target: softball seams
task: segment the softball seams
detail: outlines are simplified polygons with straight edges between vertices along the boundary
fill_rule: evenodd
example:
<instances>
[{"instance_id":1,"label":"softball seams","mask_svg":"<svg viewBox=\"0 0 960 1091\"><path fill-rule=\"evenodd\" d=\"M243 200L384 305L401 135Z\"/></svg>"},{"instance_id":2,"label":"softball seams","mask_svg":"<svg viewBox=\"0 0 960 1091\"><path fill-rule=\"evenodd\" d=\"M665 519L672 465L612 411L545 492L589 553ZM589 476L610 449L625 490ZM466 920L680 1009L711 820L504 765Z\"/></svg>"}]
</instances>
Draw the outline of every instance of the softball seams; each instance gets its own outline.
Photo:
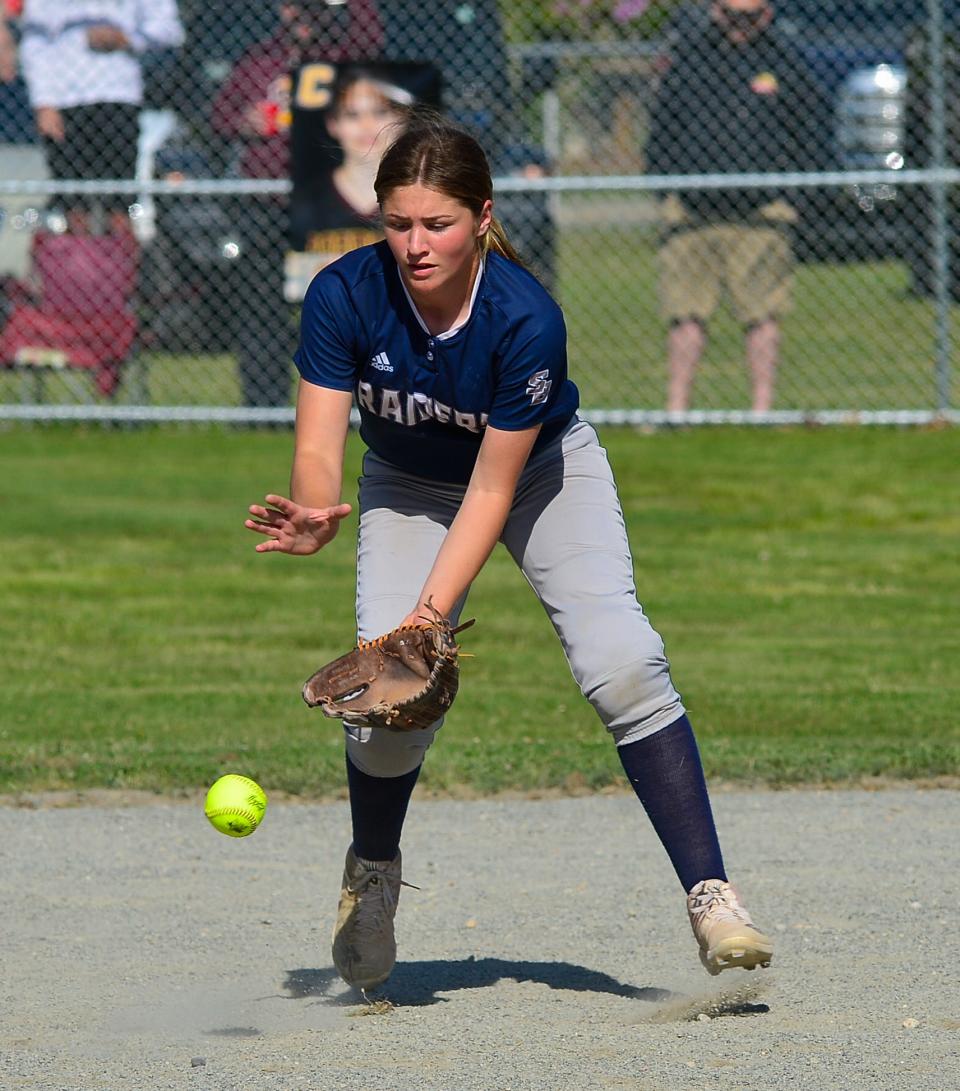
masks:
<instances>
[{"instance_id":1,"label":"softball seams","mask_svg":"<svg viewBox=\"0 0 960 1091\"><path fill-rule=\"evenodd\" d=\"M244 785L250 788L255 795L259 795L262 791L262 789L258 783L250 778L239 774L232 774L233 777ZM252 800L247 801L253 805L258 805Z\"/></svg>"},{"instance_id":2,"label":"softball seams","mask_svg":"<svg viewBox=\"0 0 960 1091\"><path fill-rule=\"evenodd\" d=\"M255 781L250 778L240 774L227 774L230 776L255 790L260 790L259 786Z\"/></svg>"},{"instance_id":3,"label":"softball seams","mask_svg":"<svg viewBox=\"0 0 960 1091\"><path fill-rule=\"evenodd\" d=\"M260 820L260 816L249 810L239 810L235 808L222 807L211 810L205 811L207 818L212 819L218 817L226 817L240 819L244 819L256 826Z\"/></svg>"},{"instance_id":4,"label":"softball seams","mask_svg":"<svg viewBox=\"0 0 960 1091\"><path fill-rule=\"evenodd\" d=\"M261 818L265 812L267 803L266 796L261 787L256 781L242 774L227 774L221 780L229 780L239 789L246 788L250 790L243 802L249 807L254 808L259 814ZM229 805L233 807L239 807L240 803ZM222 814L223 807L220 810Z\"/></svg>"}]
</instances>

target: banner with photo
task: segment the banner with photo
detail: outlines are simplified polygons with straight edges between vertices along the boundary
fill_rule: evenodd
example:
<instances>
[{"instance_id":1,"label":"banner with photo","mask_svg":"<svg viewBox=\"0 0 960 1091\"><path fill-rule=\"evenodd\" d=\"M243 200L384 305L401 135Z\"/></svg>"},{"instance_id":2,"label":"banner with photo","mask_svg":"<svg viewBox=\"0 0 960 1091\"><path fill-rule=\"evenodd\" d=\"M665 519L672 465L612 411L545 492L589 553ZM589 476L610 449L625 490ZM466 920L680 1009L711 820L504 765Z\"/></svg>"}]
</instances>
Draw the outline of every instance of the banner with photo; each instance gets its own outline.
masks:
<instances>
[{"instance_id":1,"label":"banner with photo","mask_svg":"<svg viewBox=\"0 0 960 1091\"><path fill-rule=\"evenodd\" d=\"M336 64L316 62L304 65L292 74L290 149L292 191L289 214L289 248L284 261L284 297L291 302L300 302L314 274L348 251L380 240L379 212L373 187L378 161L411 108L418 105L441 107L441 76L431 63L375 61Z\"/></svg>"}]
</instances>

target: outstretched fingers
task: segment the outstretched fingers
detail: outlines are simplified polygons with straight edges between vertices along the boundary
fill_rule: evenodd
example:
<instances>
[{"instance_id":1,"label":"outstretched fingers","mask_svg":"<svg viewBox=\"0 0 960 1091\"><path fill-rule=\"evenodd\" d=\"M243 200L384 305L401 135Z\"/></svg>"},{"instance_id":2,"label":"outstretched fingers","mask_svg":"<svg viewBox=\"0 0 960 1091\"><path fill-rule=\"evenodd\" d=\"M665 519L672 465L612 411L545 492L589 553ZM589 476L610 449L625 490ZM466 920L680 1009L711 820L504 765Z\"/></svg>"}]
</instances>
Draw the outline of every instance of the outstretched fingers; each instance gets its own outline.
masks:
<instances>
[{"instance_id":1,"label":"outstretched fingers","mask_svg":"<svg viewBox=\"0 0 960 1091\"><path fill-rule=\"evenodd\" d=\"M243 525L248 529L265 535L278 536L282 530L277 524L251 519L246 519Z\"/></svg>"},{"instance_id":2,"label":"outstretched fingers","mask_svg":"<svg viewBox=\"0 0 960 1091\"><path fill-rule=\"evenodd\" d=\"M254 548L256 552L261 552L259 553L274 551L287 552L284 545L279 538L273 537L266 541L257 543Z\"/></svg>"},{"instance_id":3,"label":"outstretched fingers","mask_svg":"<svg viewBox=\"0 0 960 1091\"><path fill-rule=\"evenodd\" d=\"M243 524L246 528L270 540L256 545L257 552L276 551L304 555L316 552L330 541L336 535L339 522L353 511L350 504L341 503L322 508L310 508L277 494L268 494L263 504L251 504L248 509L249 515Z\"/></svg>"},{"instance_id":4,"label":"outstretched fingers","mask_svg":"<svg viewBox=\"0 0 960 1091\"><path fill-rule=\"evenodd\" d=\"M323 509L317 509L310 513L310 521L319 524L324 525L337 522L349 515L352 510L350 504L339 504Z\"/></svg>"},{"instance_id":5,"label":"outstretched fingers","mask_svg":"<svg viewBox=\"0 0 960 1091\"><path fill-rule=\"evenodd\" d=\"M266 502L275 506L269 507L259 504L251 504L247 510L253 518L247 518L244 522L245 528L268 537L273 541L260 543L255 547L257 551L262 552L281 549L280 540L289 530L289 515L273 503L277 500L284 500L284 498L272 495L265 497Z\"/></svg>"},{"instance_id":6,"label":"outstretched fingers","mask_svg":"<svg viewBox=\"0 0 960 1091\"><path fill-rule=\"evenodd\" d=\"M273 507L285 512L286 514L290 514L299 506L295 502L288 498L278 494L267 494L265 497L265 502Z\"/></svg>"}]
</instances>

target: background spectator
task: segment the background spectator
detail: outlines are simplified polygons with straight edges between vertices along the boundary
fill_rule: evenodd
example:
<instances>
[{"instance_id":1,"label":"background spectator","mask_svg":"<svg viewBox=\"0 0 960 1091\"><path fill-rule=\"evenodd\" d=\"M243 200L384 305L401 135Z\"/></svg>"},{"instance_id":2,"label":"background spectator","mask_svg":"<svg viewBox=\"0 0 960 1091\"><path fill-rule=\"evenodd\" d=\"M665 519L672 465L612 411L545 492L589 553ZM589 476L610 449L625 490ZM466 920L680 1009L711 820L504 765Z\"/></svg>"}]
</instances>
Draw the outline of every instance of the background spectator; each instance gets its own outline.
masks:
<instances>
[{"instance_id":1,"label":"background spectator","mask_svg":"<svg viewBox=\"0 0 960 1091\"><path fill-rule=\"evenodd\" d=\"M140 112L144 92L142 58L148 50L177 47L184 37L175 0L116 0L107 6L97 0L25 0L21 21L20 60L38 130L44 144L51 174L58 179L127 179L135 176ZM119 193L103 200L115 229L128 230L126 211L129 198ZM12 79L13 63L9 30L0 30L0 77ZM77 223L91 203L72 197L65 203Z\"/></svg>"},{"instance_id":2,"label":"background spectator","mask_svg":"<svg viewBox=\"0 0 960 1091\"><path fill-rule=\"evenodd\" d=\"M4 13L4 5L0 1L0 142L21 145L36 143L36 137L32 114L28 102L26 90L19 71L15 27L7 19L13 17L8 3L8 11Z\"/></svg>"},{"instance_id":3,"label":"background spectator","mask_svg":"<svg viewBox=\"0 0 960 1091\"><path fill-rule=\"evenodd\" d=\"M279 4L280 25L276 34L246 50L221 88L212 108L213 130L234 141L234 170L244 178L287 179L290 169L291 72L307 61L348 62L378 56L382 47L382 29L372 0L350 0L338 4L315 0ZM232 312L237 317L234 337L244 404L251 406L282 406L290 404L292 371L290 366L297 330L283 297L283 264L287 241L287 200L250 197L239 200L237 212L249 241L236 266L236 284Z\"/></svg>"},{"instance_id":4,"label":"background spectator","mask_svg":"<svg viewBox=\"0 0 960 1091\"><path fill-rule=\"evenodd\" d=\"M814 126L826 112L816 105L821 94L800 56L776 34L772 0L716 0L703 15L693 6L678 12L667 70L653 106L646 168L653 174L760 172L822 169L823 141ZM753 189L713 189L671 194L663 202L664 241L660 251L660 281L663 311L668 321L668 410L687 410L695 372L706 344L707 324L725 291L745 332L745 350L752 383L752 408L757 412L771 409L780 339L780 317L788 307L791 289L792 255L787 225L797 219L797 205L783 192L765 186Z\"/></svg>"},{"instance_id":5,"label":"background spectator","mask_svg":"<svg viewBox=\"0 0 960 1091\"><path fill-rule=\"evenodd\" d=\"M290 73L306 60L321 60L334 63L378 57L384 40L374 0L347 0L341 3L329 3L324 0L304 0L300 3L280 3L278 29L271 37L246 49L220 90L213 107L213 128L221 135L235 139L239 174L249 178L285 178L289 175Z\"/></svg>"}]
</instances>

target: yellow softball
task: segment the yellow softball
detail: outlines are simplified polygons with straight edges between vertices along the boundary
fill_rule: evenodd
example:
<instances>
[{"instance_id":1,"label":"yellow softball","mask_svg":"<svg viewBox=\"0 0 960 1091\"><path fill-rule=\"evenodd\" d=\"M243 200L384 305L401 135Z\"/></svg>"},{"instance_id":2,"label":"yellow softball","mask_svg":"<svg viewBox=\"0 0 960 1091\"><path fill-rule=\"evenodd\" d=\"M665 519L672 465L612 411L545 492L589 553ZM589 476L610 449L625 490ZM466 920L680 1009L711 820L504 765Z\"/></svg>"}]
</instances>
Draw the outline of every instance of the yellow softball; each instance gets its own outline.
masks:
<instances>
[{"instance_id":1,"label":"yellow softball","mask_svg":"<svg viewBox=\"0 0 960 1091\"><path fill-rule=\"evenodd\" d=\"M232 837L244 837L254 832L262 820L267 804L267 796L261 787L250 778L237 774L227 774L216 780L207 793L205 803L205 815L217 830Z\"/></svg>"}]
</instances>

